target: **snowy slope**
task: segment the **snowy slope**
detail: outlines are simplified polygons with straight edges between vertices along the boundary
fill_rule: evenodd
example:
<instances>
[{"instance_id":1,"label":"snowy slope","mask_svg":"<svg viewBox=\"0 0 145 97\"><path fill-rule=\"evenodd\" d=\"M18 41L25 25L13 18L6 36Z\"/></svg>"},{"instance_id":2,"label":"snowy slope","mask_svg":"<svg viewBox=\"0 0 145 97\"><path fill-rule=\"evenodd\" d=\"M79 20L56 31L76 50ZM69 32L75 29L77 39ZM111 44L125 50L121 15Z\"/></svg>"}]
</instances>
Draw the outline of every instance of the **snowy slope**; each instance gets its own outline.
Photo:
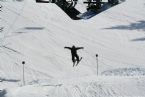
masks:
<instances>
[{"instance_id":1,"label":"snowy slope","mask_svg":"<svg viewBox=\"0 0 145 97\"><path fill-rule=\"evenodd\" d=\"M1 88L7 88L11 92L7 94L16 97L32 97L33 94L36 97L47 97L46 95L48 94L52 97L58 97L58 95L62 95L62 97L69 95L69 97L91 97L89 96L95 97L93 93L98 93L97 91L93 92L92 88L104 89L102 90L106 92L111 91L109 87L113 87L112 91L115 91L115 94L108 94L113 92L101 93L100 97L111 96L145 96L144 89L145 91L144 81L144 77L139 78L137 77L110 77L100 76L99 78L90 76L96 75L96 61L95 54L99 54L99 75L107 75L128 76L132 75L137 76L143 76L145 73L145 59L144 61L145 53L145 40L144 36L145 28L145 23L144 19L145 15L145 1L143 0L136 2L136 0L128 0L122 4L114 7L88 20L84 20L76 21L72 20L59 8L54 4L36 4L35 1L30 0L26 0L22 2L14 2L10 1L4 2L0 1L3 6L3 11L1 14L1 25L4 26L4 31L0 35L0 45L1 43L0 52L0 78L3 80L0 84ZM64 50L64 46L73 46L71 45L82 46L86 49L78 51L79 55L83 57L83 59L80 63L78 67L73 68L71 60L70 51L65 49ZM22 61L26 61L25 70L26 84L31 86L21 87L17 88L16 86L20 86L22 77ZM73 92L80 92L77 90L72 90L71 89L77 85L79 88L86 89L88 83L90 87L87 91L92 93L78 94ZM42 89L45 90L39 95L36 93ZM97 86L93 88L92 80L96 80L94 82ZM64 84L66 80L67 84L65 86L60 84ZM43 84L49 85L47 87L43 87ZM79 82L77 83L71 83L76 80ZM16 87L16 89L9 89L12 87ZM34 93L29 91L34 89ZM86 78L90 81L85 82ZM114 82L119 83L114 85ZM73 94L68 94L70 91ZM111 86L108 86L109 82ZM29 84L35 84L32 86ZM125 89L127 91L122 91Z\"/></svg>"}]
</instances>

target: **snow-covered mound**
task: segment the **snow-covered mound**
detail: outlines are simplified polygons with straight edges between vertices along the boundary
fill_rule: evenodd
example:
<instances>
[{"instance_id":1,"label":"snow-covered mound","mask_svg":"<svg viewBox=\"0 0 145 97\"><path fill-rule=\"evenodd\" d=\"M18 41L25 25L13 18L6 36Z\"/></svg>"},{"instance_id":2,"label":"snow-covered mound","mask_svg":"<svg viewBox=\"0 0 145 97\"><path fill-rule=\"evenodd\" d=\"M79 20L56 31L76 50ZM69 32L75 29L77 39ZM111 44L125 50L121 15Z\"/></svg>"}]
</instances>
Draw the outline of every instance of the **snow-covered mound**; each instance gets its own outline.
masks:
<instances>
[{"instance_id":1,"label":"snow-covered mound","mask_svg":"<svg viewBox=\"0 0 145 97\"><path fill-rule=\"evenodd\" d=\"M79 94L75 93L75 89L71 92L73 96L70 96L67 91L71 91L71 89L67 83L65 87L70 88L68 89L62 88L61 86L57 87L49 87L45 88L42 84L50 85L65 84L60 81L59 83L56 81L63 80L69 82L71 82L81 77L84 80L80 82L84 85L77 85L81 88L86 87L87 84L91 84L92 79L97 79L97 77L92 78L88 76L96 75L97 65L96 59L95 55L98 54L99 72L99 76L104 72L108 71L108 73L118 71L122 74L116 74L119 75L126 74L130 69L125 70L122 68L145 68L145 44L145 35L144 37L145 29L145 1L143 0L135 1L137 0L129 0L102 13L88 20L84 20L76 21L72 20L58 7L54 4L38 4L33 0L25 0L22 2L16 2L5 0L0 2L3 6L1 13L1 23L3 30L0 34L0 89L7 88L8 95L16 97L34 97L33 94L37 97L46 97L50 95L43 95L43 93L39 94L43 96L40 96L36 93L44 89L44 94L47 92L47 94L51 93L51 97L58 97L58 95L62 95L62 97L66 97L63 95L68 95L71 97L91 97L89 96L96 97L96 89L95 85L91 85L89 89L84 93L88 96L83 96L84 94ZM110 96L131 96L135 95L140 96L145 96L144 90L144 77L139 79L133 78L127 78L127 82L124 77L118 78L106 77L102 76L100 81L106 83L112 82L112 90L118 92L113 93L107 85L99 88L100 89L109 89L102 93L101 97ZM84 57L80 63L77 67L72 67L71 55L69 50L64 49L65 46L71 46L74 45L84 47L84 50L78 50L78 55ZM26 85L30 85L30 86L21 87L17 88L16 86L21 86L22 74L22 61L26 61L25 68L25 79ZM124 82L125 80L126 84L121 83L113 85L115 84L113 82ZM135 75L139 72L135 69L132 73ZM70 83L70 86L75 87L76 84ZM39 84L39 87L32 85L31 84ZM87 82L82 82L87 79L91 79ZM98 81L93 82L98 85ZM29 91L32 89L34 92ZM131 88L133 90L129 92Z\"/></svg>"},{"instance_id":2,"label":"snow-covered mound","mask_svg":"<svg viewBox=\"0 0 145 97\"><path fill-rule=\"evenodd\" d=\"M97 77L91 76L93 77L85 77L77 79L62 80L58 81L59 83L57 84L52 84L30 85L22 87L17 88L12 90L9 90L7 94L8 97L121 97L119 96L124 97L129 96L127 97L132 97L136 96L143 97L145 96L144 89L145 91L145 83L144 81L145 79L141 77L132 78L124 77ZM60 82L62 84L59 84Z\"/></svg>"}]
</instances>

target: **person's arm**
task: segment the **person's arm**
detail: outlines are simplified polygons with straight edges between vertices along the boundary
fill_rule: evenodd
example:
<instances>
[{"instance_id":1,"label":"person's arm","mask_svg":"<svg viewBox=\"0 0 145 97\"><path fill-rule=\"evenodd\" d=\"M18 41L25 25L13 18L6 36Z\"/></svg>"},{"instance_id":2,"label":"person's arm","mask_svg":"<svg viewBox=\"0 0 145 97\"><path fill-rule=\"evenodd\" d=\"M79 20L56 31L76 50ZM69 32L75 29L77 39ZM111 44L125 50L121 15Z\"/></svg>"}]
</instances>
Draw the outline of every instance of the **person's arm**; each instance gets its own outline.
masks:
<instances>
[{"instance_id":1,"label":"person's arm","mask_svg":"<svg viewBox=\"0 0 145 97\"><path fill-rule=\"evenodd\" d=\"M36 1L36 3L51 3L49 1L37 0Z\"/></svg>"},{"instance_id":2,"label":"person's arm","mask_svg":"<svg viewBox=\"0 0 145 97\"><path fill-rule=\"evenodd\" d=\"M84 49L84 47L78 47L75 49L79 50L80 49Z\"/></svg>"},{"instance_id":3,"label":"person's arm","mask_svg":"<svg viewBox=\"0 0 145 97\"><path fill-rule=\"evenodd\" d=\"M71 47L63 47L66 49L71 49Z\"/></svg>"}]
</instances>

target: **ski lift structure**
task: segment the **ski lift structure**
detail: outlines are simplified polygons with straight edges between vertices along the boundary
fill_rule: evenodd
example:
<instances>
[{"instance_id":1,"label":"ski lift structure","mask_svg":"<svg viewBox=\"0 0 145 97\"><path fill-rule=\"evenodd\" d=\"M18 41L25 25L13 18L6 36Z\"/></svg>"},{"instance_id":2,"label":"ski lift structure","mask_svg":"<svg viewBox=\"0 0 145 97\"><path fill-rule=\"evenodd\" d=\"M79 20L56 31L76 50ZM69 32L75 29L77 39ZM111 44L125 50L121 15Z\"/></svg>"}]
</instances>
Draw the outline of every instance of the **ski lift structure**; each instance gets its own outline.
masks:
<instances>
[{"instance_id":1,"label":"ski lift structure","mask_svg":"<svg viewBox=\"0 0 145 97\"><path fill-rule=\"evenodd\" d=\"M102 0L87 0L82 3L87 5L86 8L86 12L82 13L75 8L76 4L77 6L78 0L36 0L36 3L54 3L64 11L71 19L76 20L85 19L89 19L98 14L112 7L121 3L123 3L121 2L126 0L104 0L106 1Z\"/></svg>"}]
</instances>

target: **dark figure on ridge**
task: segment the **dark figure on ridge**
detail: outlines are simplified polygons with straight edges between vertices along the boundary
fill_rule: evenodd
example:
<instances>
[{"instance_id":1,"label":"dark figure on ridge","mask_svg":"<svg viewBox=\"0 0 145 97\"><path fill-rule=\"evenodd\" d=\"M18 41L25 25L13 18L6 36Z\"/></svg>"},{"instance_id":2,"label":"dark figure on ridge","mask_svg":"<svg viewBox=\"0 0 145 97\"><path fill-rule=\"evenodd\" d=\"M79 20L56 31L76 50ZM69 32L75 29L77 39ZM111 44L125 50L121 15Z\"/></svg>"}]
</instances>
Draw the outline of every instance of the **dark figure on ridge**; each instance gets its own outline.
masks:
<instances>
[{"instance_id":1,"label":"dark figure on ridge","mask_svg":"<svg viewBox=\"0 0 145 97\"><path fill-rule=\"evenodd\" d=\"M80 59L77 53L77 50L82 49L84 49L84 47L75 47L74 45L71 47L64 47L64 48L71 50L72 60L73 64L73 68L75 66L75 62L77 62L76 66L80 61L81 61L82 57Z\"/></svg>"}]
</instances>

